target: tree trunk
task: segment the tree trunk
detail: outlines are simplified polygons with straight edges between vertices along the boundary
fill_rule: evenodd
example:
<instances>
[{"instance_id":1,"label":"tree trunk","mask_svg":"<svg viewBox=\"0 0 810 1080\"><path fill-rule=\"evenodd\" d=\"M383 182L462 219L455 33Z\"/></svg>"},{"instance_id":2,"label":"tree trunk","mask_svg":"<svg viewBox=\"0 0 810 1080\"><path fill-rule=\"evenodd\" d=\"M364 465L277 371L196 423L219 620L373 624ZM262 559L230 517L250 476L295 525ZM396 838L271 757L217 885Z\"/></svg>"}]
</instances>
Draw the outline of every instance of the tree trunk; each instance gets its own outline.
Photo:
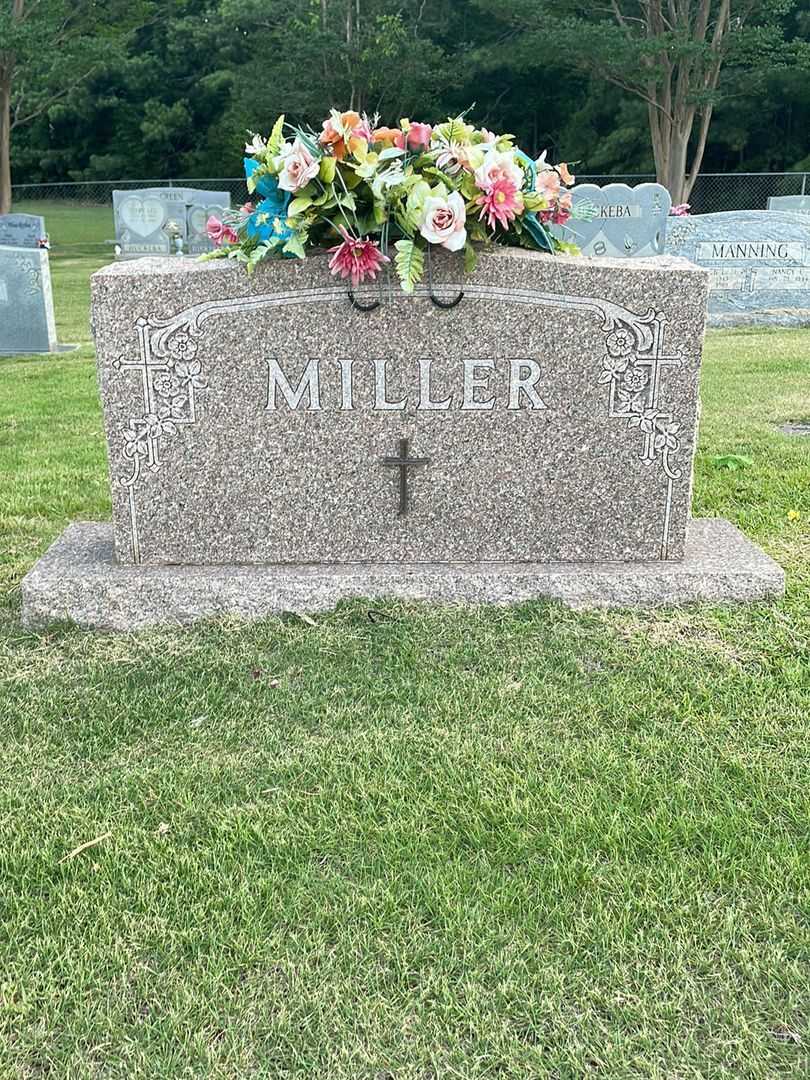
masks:
<instances>
[{"instance_id":1,"label":"tree trunk","mask_svg":"<svg viewBox=\"0 0 810 1080\"><path fill-rule=\"evenodd\" d=\"M671 132L670 139L668 167L665 185L669 191L674 205L685 202L685 192L687 176L687 159L689 139L691 131L691 124L678 123L677 118Z\"/></svg>"},{"instance_id":2,"label":"tree trunk","mask_svg":"<svg viewBox=\"0 0 810 1080\"><path fill-rule=\"evenodd\" d=\"M11 194L10 144L11 126L10 103L11 90L10 80L3 75L0 79L0 214L6 214L10 212L11 206Z\"/></svg>"}]
</instances>

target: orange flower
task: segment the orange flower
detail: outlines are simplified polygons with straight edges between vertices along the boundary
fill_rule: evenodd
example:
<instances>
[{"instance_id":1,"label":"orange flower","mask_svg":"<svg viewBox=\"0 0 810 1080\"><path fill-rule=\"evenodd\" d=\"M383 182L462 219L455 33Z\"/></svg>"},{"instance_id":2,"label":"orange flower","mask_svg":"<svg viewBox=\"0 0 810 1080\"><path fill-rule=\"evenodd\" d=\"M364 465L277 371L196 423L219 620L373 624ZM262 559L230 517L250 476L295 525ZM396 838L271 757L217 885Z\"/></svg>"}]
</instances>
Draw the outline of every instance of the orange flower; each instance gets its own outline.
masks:
<instances>
[{"instance_id":1,"label":"orange flower","mask_svg":"<svg viewBox=\"0 0 810 1080\"><path fill-rule=\"evenodd\" d=\"M388 147L394 146L404 150L405 144L405 135L401 130L388 127L381 127L374 130L372 137L372 143L381 143Z\"/></svg>"},{"instance_id":2,"label":"orange flower","mask_svg":"<svg viewBox=\"0 0 810 1080\"><path fill-rule=\"evenodd\" d=\"M357 112L353 111L348 111L338 114L334 109L330 116L322 124L323 129L318 141L322 144L332 148L335 157L339 160L343 160L347 152L354 153L363 143L367 143L370 133Z\"/></svg>"},{"instance_id":3,"label":"orange flower","mask_svg":"<svg viewBox=\"0 0 810 1080\"><path fill-rule=\"evenodd\" d=\"M573 184L575 180L575 178L570 172L566 163L559 163L556 168L564 185L569 186Z\"/></svg>"}]
</instances>

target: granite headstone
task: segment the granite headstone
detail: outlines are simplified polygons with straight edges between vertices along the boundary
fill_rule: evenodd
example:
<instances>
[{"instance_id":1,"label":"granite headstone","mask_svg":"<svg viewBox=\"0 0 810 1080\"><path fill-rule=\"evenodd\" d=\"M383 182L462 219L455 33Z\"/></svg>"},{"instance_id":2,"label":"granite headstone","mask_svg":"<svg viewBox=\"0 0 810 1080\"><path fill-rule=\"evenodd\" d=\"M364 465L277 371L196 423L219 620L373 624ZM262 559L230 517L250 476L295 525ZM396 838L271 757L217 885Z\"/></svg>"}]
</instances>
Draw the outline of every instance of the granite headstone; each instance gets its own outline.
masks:
<instances>
[{"instance_id":1,"label":"granite headstone","mask_svg":"<svg viewBox=\"0 0 810 1080\"><path fill-rule=\"evenodd\" d=\"M121 562L210 564L438 560L641 560L682 557L689 511L706 276L683 262L624 265L529 255L508 250L485 256L459 307L441 312L422 297L417 319L414 301L394 292L374 313L354 311L323 257L269 264L250 281L234 264L154 260L106 268L93 277L93 319L114 486L115 541ZM401 514L398 455L429 459L429 465L407 467L408 513Z\"/></svg>"},{"instance_id":2,"label":"granite headstone","mask_svg":"<svg viewBox=\"0 0 810 1080\"><path fill-rule=\"evenodd\" d=\"M0 246L23 248L37 248L43 245L46 238L44 218L38 215L23 213L13 213L0 216Z\"/></svg>"},{"instance_id":3,"label":"granite headstone","mask_svg":"<svg viewBox=\"0 0 810 1080\"><path fill-rule=\"evenodd\" d=\"M738 323L785 323L810 321L810 218L800 212L768 211L740 211L682 217L671 223L667 244L668 253L684 257L708 270L710 278L709 311L711 321L720 325Z\"/></svg>"},{"instance_id":4,"label":"granite headstone","mask_svg":"<svg viewBox=\"0 0 810 1080\"><path fill-rule=\"evenodd\" d=\"M211 214L221 217L222 211L230 207L230 192L187 189L187 239L184 250L188 255L198 255L210 251L213 247L206 230L206 224Z\"/></svg>"},{"instance_id":5,"label":"granite headstone","mask_svg":"<svg viewBox=\"0 0 810 1080\"><path fill-rule=\"evenodd\" d=\"M27 247L0 247L0 355L58 352L48 256L47 250Z\"/></svg>"},{"instance_id":6,"label":"granite headstone","mask_svg":"<svg viewBox=\"0 0 810 1080\"><path fill-rule=\"evenodd\" d=\"M175 254L176 250L175 236L185 245L187 237L187 194L184 188L157 187L128 191L113 191L113 202L116 240L122 257Z\"/></svg>"},{"instance_id":7,"label":"granite headstone","mask_svg":"<svg viewBox=\"0 0 810 1080\"><path fill-rule=\"evenodd\" d=\"M681 259L623 260L556 258L511 248L483 251L475 271L459 281L458 259L434 259L432 284L406 297L392 281L359 286L352 299L321 256L265 263L250 279L234 263L155 258L106 267L92 277L93 320L112 481L113 523L71 525L23 581L23 621L32 626L67 617L84 625L124 630L227 613L252 618L279 611L322 610L349 596L397 596L448 601L514 603L544 594L578 607L762 598L783 591L784 573L727 521L689 521L707 274Z\"/></svg>"},{"instance_id":8,"label":"granite headstone","mask_svg":"<svg viewBox=\"0 0 810 1080\"><path fill-rule=\"evenodd\" d=\"M644 257L663 254L664 250L668 217L671 206L671 197L666 188L656 183L645 183L632 187L621 182L600 187L594 184L579 184L572 189L573 218L565 228L551 227L562 238L575 241L585 255L624 258Z\"/></svg>"}]
</instances>

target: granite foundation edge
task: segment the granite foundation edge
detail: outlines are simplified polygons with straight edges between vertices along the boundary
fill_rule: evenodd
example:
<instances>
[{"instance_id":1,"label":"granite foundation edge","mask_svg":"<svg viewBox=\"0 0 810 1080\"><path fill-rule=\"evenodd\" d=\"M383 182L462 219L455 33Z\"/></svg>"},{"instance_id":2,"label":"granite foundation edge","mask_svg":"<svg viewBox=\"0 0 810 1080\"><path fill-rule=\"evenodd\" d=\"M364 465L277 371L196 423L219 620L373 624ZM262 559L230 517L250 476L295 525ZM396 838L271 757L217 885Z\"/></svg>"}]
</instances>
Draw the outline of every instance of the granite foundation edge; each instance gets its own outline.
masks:
<instances>
[{"instance_id":1,"label":"granite foundation edge","mask_svg":"<svg viewBox=\"0 0 810 1080\"><path fill-rule=\"evenodd\" d=\"M63 620L87 629L128 632L154 626L178 626L218 617L254 620L286 612L308 613L332 610L341 600L392 598L458 604L505 606L542 598L559 601L575 610L683 605L687 603L753 601L779 597L784 593L784 570L724 519L700 519L693 521L686 559L661 563L454 564L367 564L298 566L136 567L114 563L111 524L80 523L69 526L22 580L22 625L35 630Z\"/></svg>"}]
</instances>

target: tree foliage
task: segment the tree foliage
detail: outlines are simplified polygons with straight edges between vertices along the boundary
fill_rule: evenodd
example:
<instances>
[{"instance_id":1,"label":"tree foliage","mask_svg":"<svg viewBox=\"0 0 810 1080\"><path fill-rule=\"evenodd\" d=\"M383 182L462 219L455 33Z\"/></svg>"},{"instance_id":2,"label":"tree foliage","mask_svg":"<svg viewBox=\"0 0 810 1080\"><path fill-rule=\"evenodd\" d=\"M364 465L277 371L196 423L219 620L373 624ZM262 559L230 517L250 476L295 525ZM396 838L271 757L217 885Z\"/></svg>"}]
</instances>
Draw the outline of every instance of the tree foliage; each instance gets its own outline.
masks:
<instances>
[{"instance_id":1,"label":"tree foliage","mask_svg":"<svg viewBox=\"0 0 810 1080\"><path fill-rule=\"evenodd\" d=\"M529 153L549 148L552 158L579 160L581 171L655 171L682 198L695 169L783 169L803 163L810 155L810 82L804 70L810 37L810 20L788 0L607 0L596 6L585 0L57 0L0 0L0 89L10 67L9 115L14 125L12 148L16 181L212 177L238 174L242 137L247 129L265 131L269 119L283 110L293 121L318 125L331 106L430 119L454 113L475 102L474 117L488 127L514 132ZM709 10L702 39L696 21L703 6ZM653 34L649 21L658 10L665 21Z\"/></svg>"}]
</instances>

